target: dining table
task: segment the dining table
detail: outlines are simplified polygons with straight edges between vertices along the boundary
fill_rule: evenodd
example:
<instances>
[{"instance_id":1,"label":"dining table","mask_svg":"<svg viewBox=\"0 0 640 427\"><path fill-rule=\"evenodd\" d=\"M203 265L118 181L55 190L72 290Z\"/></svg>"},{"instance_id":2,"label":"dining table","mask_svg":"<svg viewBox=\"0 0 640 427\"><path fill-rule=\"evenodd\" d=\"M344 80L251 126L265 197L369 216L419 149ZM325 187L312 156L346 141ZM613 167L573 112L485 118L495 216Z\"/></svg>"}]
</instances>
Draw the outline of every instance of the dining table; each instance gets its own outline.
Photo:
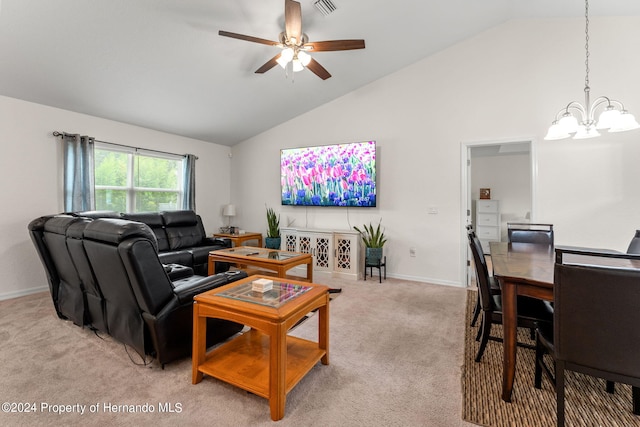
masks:
<instances>
[{"instance_id":1,"label":"dining table","mask_svg":"<svg viewBox=\"0 0 640 427\"><path fill-rule=\"evenodd\" d=\"M510 403L515 376L517 344L517 295L523 295L553 302L554 266L555 262L554 247L547 244L525 243L490 242L490 255L493 268L493 274L501 287L503 318L503 350L504 354L503 365L502 400Z\"/></svg>"}]
</instances>

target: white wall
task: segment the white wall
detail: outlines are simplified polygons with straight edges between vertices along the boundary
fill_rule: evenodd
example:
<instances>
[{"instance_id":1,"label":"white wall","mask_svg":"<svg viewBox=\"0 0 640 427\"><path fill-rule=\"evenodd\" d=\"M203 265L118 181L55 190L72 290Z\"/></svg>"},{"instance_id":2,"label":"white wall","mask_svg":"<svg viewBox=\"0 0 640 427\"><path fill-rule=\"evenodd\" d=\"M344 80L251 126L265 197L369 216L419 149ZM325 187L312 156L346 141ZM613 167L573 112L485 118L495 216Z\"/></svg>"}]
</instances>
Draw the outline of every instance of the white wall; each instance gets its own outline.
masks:
<instances>
[{"instance_id":1,"label":"white wall","mask_svg":"<svg viewBox=\"0 0 640 427\"><path fill-rule=\"evenodd\" d=\"M584 21L580 19L510 21L269 130L232 148L232 199L241 209L236 223L247 230L266 231L265 203L282 214L284 224L293 218L297 226L343 229L382 218L389 237L387 253L389 275L445 284L462 285L462 227L460 152L463 141L532 139L537 152L536 218L555 223L557 243L624 249L640 222L640 168L636 167L640 152L640 131L607 135L595 140L543 141L544 135L556 112L571 100L582 101L584 76ZM279 152L280 148L366 140L377 139L379 152L379 207L374 209L303 208L279 206ZM591 19L591 81L593 96L606 95L619 99L640 119L640 56L631 53L640 51L640 17ZM409 257L409 247L417 248L417 257ZM426 214L431 206L438 208L438 215Z\"/></svg>"},{"instance_id":2,"label":"white wall","mask_svg":"<svg viewBox=\"0 0 640 427\"><path fill-rule=\"evenodd\" d=\"M529 153L518 153L520 154L473 157L471 161L471 191L472 199L479 199L479 188L491 188L491 199L498 200L500 204L501 222L501 240L507 241L506 222L519 222L527 220L526 216L531 212L531 161Z\"/></svg>"},{"instance_id":3,"label":"white wall","mask_svg":"<svg viewBox=\"0 0 640 427\"><path fill-rule=\"evenodd\" d=\"M47 287L44 271L28 234L27 226L30 221L40 216L63 211L61 186L62 165L60 141L51 134L54 130L91 135L100 140L144 148L155 149L179 154L192 153L199 157L196 168L196 209L203 219L206 231L213 233L223 224L224 219L220 213L221 206L229 202L230 173L229 147L176 136L32 103L0 96L0 136L2 151L0 158L0 193L3 197L0 219L0 270L2 274L0 285L0 300L21 295Z\"/></svg>"},{"instance_id":4,"label":"white wall","mask_svg":"<svg viewBox=\"0 0 640 427\"><path fill-rule=\"evenodd\" d=\"M511 21L423 60L233 147L231 161L227 156L229 148L0 96L2 214L0 218L0 268L4 276L0 286L0 298L15 296L46 286L44 273L27 233L27 224L35 217L61 211L59 145L50 133L55 130L89 134L101 140L179 153L191 152L199 156L197 175L197 208L209 233L227 222L220 215L221 206L231 201L239 206L239 217L233 223L250 231L266 231L265 203L281 212L283 225L294 219L296 226L345 229L382 218L390 239L387 248L389 275L443 284L462 285L462 225L460 153L462 141L533 139L537 154L536 218L555 223L556 243L624 249L640 222L640 167L640 131L605 136L595 140L542 141L554 114L571 100L581 101L584 75L583 19ZM379 208L371 209L310 208L281 207L279 199L279 148L367 140L378 140ZM640 17L591 18L591 82L593 95L606 95L622 100L630 111L640 118L640 57ZM416 247L417 257L409 258L409 247ZM438 208L438 215L426 214L431 206Z\"/></svg>"}]
</instances>

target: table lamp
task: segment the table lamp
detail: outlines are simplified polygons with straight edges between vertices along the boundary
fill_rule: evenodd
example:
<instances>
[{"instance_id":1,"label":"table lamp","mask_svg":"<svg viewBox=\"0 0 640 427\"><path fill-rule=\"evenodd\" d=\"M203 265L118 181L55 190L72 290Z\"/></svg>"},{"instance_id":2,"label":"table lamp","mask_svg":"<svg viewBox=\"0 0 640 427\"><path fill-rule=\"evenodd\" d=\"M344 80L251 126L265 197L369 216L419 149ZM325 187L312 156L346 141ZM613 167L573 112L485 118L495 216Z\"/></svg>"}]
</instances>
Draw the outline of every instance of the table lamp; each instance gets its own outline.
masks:
<instances>
[{"instance_id":1,"label":"table lamp","mask_svg":"<svg viewBox=\"0 0 640 427\"><path fill-rule=\"evenodd\" d=\"M230 225L231 217L235 216L236 214L236 209L235 205L231 204L228 204L224 206L222 214L227 217L228 217L228 227L229 233L233 233L233 229Z\"/></svg>"}]
</instances>

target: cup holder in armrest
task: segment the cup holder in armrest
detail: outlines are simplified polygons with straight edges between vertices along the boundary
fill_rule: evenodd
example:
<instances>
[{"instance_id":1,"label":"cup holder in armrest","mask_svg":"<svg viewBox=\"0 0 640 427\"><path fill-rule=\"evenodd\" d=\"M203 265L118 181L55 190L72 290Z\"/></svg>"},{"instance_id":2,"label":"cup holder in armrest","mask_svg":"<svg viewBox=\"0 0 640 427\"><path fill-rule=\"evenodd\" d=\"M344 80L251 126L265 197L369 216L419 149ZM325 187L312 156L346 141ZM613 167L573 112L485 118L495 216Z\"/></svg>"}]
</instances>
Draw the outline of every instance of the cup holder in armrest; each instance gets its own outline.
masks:
<instances>
[{"instance_id":1,"label":"cup holder in armrest","mask_svg":"<svg viewBox=\"0 0 640 427\"><path fill-rule=\"evenodd\" d=\"M194 275L194 270L190 267L178 264L162 264L171 281L175 281L184 278L189 277Z\"/></svg>"}]
</instances>

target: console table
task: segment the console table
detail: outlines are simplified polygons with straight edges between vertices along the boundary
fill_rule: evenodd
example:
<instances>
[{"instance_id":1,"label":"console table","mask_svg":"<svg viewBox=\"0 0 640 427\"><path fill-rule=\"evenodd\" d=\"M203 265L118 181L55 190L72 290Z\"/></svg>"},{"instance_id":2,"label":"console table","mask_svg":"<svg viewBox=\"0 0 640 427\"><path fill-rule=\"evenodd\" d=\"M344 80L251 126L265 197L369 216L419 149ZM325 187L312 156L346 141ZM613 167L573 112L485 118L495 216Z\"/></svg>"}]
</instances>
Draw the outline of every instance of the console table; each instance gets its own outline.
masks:
<instances>
[{"instance_id":1,"label":"console table","mask_svg":"<svg viewBox=\"0 0 640 427\"><path fill-rule=\"evenodd\" d=\"M263 247L263 238L261 233L253 232L247 232L243 234L215 233L213 238L217 238L230 239L234 246L242 246L244 242L252 240L256 240L258 243L258 247Z\"/></svg>"},{"instance_id":2,"label":"console table","mask_svg":"<svg viewBox=\"0 0 640 427\"><path fill-rule=\"evenodd\" d=\"M364 253L360 234L355 231L321 230L317 229L289 228L281 228L281 234L282 238L281 249L292 252L309 253L313 258L313 268L314 274L328 273L333 275L355 280L359 279L362 272L361 267L364 262Z\"/></svg>"}]
</instances>

